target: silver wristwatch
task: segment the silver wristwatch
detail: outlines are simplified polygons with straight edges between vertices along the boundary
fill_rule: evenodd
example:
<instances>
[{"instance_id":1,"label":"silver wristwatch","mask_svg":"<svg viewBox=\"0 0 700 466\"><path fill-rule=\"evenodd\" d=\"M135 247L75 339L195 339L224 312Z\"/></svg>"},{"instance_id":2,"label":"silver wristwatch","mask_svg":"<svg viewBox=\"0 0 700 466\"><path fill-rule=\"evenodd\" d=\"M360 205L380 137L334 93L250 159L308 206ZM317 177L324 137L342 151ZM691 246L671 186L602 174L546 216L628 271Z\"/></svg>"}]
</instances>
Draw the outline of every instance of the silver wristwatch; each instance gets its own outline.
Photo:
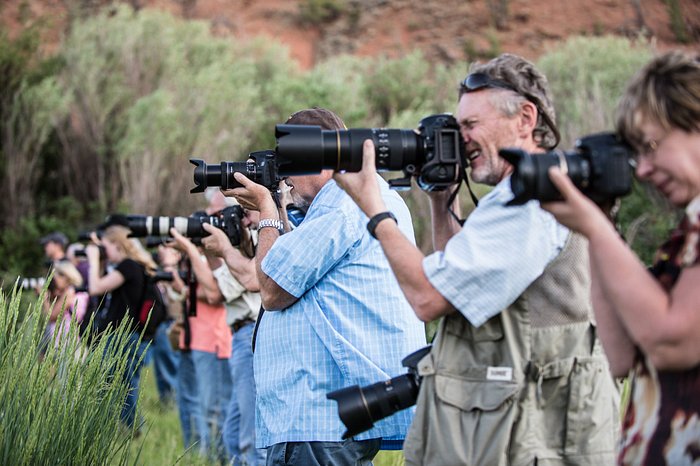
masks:
<instances>
[{"instance_id":1,"label":"silver wristwatch","mask_svg":"<svg viewBox=\"0 0 700 466\"><path fill-rule=\"evenodd\" d=\"M282 221L278 219L264 218L266 219L260 219L258 223L258 230L268 227L275 228L281 233L284 229L284 225Z\"/></svg>"}]
</instances>

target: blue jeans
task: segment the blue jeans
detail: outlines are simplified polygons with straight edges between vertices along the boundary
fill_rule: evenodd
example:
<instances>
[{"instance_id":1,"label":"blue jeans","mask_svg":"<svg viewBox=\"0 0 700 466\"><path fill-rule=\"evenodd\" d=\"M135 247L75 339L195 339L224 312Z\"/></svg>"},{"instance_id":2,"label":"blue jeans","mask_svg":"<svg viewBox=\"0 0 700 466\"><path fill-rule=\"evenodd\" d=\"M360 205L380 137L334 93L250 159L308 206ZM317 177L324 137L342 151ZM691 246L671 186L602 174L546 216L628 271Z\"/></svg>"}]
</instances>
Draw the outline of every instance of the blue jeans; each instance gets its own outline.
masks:
<instances>
[{"instance_id":1,"label":"blue jeans","mask_svg":"<svg viewBox=\"0 0 700 466\"><path fill-rule=\"evenodd\" d=\"M327 465L340 466L371 466L373 459L380 449L381 439L374 439L362 441L355 441L350 439L340 442L285 442L272 445L267 450L267 466L323 466Z\"/></svg>"},{"instance_id":2,"label":"blue jeans","mask_svg":"<svg viewBox=\"0 0 700 466\"><path fill-rule=\"evenodd\" d=\"M166 403L175 399L175 395L177 384L177 371L179 364L179 353L173 350L168 339L167 330L172 323L172 320L166 320L158 326L149 350L153 361L157 389L161 403Z\"/></svg>"},{"instance_id":3,"label":"blue jeans","mask_svg":"<svg viewBox=\"0 0 700 466\"><path fill-rule=\"evenodd\" d=\"M121 416L121 421L130 428L133 427L136 417L136 411L138 399L140 383L140 374L143 364L142 357L148 345L148 341L139 341L140 334L131 331L127 340L126 353L128 358L128 364L123 379L128 386L128 391L122 407ZM112 345L115 337L110 335L105 350L106 352Z\"/></svg>"},{"instance_id":4,"label":"blue jeans","mask_svg":"<svg viewBox=\"0 0 700 466\"><path fill-rule=\"evenodd\" d=\"M226 461L226 456L222 434L227 406L229 402L232 388L230 371L227 359L219 359L215 353L193 350L191 352L196 374L197 390L199 397L204 429L202 433L202 444L203 452L211 458Z\"/></svg>"},{"instance_id":5,"label":"blue jeans","mask_svg":"<svg viewBox=\"0 0 700 466\"><path fill-rule=\"evenodd\" d=\"M255 323L251 322L238 329L232 337L232 356L229 360L233 389L223 430L224 442L233 466L243 465L256 466L265 464L265 449L255 449L255 411L256 391L253 372L253 354L251 346Z\"/></svg>"},{"instance_id":6,"label":"blue jeans","mask_svg":"<svg viewBox=\"0 0 700 466\"><path fill-rule=\"evenodd\" d=\"M176 394L183 438L183 444L186 451L196 443L202 448L202 435L205 430L203 420L198 392L197 378L192 353L184 351L180 353L177 375L177 387Z\"/></svg>"}]
</instances>

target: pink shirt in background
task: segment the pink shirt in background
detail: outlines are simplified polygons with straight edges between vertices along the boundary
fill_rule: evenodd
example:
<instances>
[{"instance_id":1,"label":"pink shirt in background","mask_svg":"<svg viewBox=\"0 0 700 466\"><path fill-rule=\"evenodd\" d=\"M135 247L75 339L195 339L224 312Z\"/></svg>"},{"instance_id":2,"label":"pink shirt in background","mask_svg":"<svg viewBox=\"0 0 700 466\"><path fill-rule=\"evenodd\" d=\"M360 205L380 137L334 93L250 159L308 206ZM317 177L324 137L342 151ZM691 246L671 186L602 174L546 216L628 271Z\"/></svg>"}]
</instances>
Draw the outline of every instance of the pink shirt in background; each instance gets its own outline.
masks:
<instances>
[{"instance_id":1,"label":"pink shirt in background","mask_svg":"<svg viewBox=\"0 0 700 466\"><path fill-rule=\"evenodd\" d=\"M204 352L215 353L218 358L226 359L230 358L232 351L232 335L229 327L226 322L226 311L223 304L214 306L202 301L198 301L196 311L197 315L194 317L188 317L191 334L190 349ZM180 348L184 350L184 330L180 335Z\"/></svg>"}]
</instances>

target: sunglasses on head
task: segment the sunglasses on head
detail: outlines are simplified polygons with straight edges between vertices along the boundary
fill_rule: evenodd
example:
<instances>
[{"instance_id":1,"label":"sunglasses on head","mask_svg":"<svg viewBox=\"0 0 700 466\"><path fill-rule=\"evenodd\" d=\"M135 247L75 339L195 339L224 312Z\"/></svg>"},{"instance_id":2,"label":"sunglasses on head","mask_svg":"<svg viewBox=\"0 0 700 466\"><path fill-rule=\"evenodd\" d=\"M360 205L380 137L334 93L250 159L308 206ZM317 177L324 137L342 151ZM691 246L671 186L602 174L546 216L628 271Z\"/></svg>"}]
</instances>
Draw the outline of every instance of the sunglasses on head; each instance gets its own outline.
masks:
<instances>
[{"instance_id":1,"label":"sunglasses on head","mask_svg":"<svg viewBox=\"0 0 700 466\"><path fill-rule=\"evenodd\" d=\"M513 85L505 81L499 79L493 78L486 73L480 72L476 72L468 75L460 84L460 96L466 93L475 92L484 89L502 89L512 91L524 97L533 104L534 104L545 123L553 133L555 138L554 148L560 143L560 135L558 130L547 114L543 111L538 99L531 94L522 91L518 89Z\"/></svg>"},{"instance_id":2,"label":"sunglasses on head","mask_svg":"<svg viewBox=\"0 0 700 466\"><path fill-rule=\"evenodd\" d=\"M496 88L510 90L515 92L521 94L514 86L506 82L492 77L485 73L477 72L468 75L461 83L461 87L462 93L474 92L486 88Z\"/></svg>"}]
</instances>

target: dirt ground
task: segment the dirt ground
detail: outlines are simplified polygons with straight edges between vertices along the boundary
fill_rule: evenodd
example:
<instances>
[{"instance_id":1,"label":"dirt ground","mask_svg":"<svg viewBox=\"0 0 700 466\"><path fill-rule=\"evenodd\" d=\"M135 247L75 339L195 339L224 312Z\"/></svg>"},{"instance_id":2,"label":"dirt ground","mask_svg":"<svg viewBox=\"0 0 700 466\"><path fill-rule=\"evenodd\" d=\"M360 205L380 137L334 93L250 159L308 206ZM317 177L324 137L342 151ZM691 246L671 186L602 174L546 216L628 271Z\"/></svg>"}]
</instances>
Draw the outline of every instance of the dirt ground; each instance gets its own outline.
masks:
<instances>
[{"instance_id":1,"label":"dirt ground","mask_svg":"<svg viewBox=\"0 0 700 466\"><path fill-rule=\"evenodd\" d=\"M633 37L640 35L651 38L661 50L677 46L668 8L663 0L284 0L121 0L138 8L159 8L187 18L207 20L217 35L246 39L261 36L274 38L288 46L292 57L306 69L327 57L344 53L366 56L384 55L396 58L419 47L432 61L450 63L482 57L500 51L510 51L534 60L554 44L571 35L593 35L612 34ZM13 35L24 25L44 18L51 26L44 38L46 50L55 49L71 16L89 13L111 1L106 0L0 0L0 27ZM679 0L682 18L690 41L684 47L698 49L700 45L700 3L696 0ZM310 4L336 5L338 10L324 18L303 22L302 7Z\"/></svg>"}]
</instances>

